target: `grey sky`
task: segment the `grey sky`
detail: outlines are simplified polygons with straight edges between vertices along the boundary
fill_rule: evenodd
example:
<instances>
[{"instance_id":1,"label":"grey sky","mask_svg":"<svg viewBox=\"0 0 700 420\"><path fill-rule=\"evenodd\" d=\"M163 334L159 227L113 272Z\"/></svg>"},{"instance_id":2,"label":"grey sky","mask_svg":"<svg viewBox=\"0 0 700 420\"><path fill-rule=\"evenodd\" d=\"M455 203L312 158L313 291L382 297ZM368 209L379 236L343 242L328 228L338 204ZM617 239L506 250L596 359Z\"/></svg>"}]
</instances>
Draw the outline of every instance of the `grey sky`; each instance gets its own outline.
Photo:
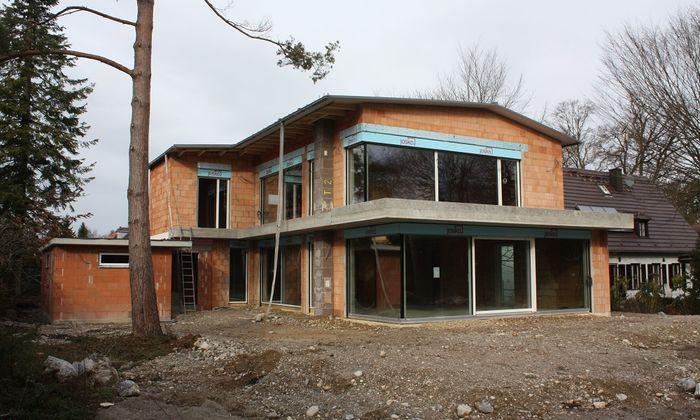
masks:
<instances>
[{"instance_id":1,"label":"grey sky","mask_svg":"<svg viewBox=\"0 0 700 420\"><path fill-rule=\"evenodd\" d=\"M277 66L274 47L244 38L220 22L201 0L156 1L153 55L153 79L150 157L156 156L173 143L234 143L326 93L356 95L396 95L433 86L438 75L454 69L458 47L478 42L485 48L497 47L501 56L507 60L514 75L523 74L526 88L534 95L527 114L539 116L546 104L553 105L562 100L590 96L599 68L600 47L605 31L618 31L624 23L660 23L683 6L699 3L691 0L565 1L282 1L236 1L228 12L231 18L253 22L268 17L274 25L273 34L285 39L291 34L314 50L338 39L342 44L334 69L326 79L314 85L306 74ZM86 223L101 234L127 223L126 187L128 176L128 150L131 88L129 77L101 64L82 60L70 74L87 78L95 85L84 120L91 125L90 138L100 138L100 143L82 154L88 162L96 162L85 196L76 203L76 211L94 213ZM133 34L130 28L89 15L71 15L61 19L74 49L98 53L131 65ZM123 17L135 18L134 0L90 2L84 4ZM216 4L224 6L229 0L214 0Z\"/></svg>"}]
</instances>

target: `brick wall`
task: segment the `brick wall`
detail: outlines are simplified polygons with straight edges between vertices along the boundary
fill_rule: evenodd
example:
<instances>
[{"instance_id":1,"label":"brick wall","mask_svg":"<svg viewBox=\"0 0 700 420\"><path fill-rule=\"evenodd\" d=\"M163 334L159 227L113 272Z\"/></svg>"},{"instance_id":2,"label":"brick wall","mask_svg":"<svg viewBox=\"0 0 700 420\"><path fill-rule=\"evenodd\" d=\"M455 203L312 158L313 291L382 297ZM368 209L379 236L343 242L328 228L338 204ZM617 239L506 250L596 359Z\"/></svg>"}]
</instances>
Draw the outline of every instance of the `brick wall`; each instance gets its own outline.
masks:
<instances>
[{"instance_id":1,"label":"brick wall","mask_svg":"<svg viewBox=\"0 0 700 420\"><path fill-rule=\"evenodd\" d=\"M602 315L610 315L611 311L610 302L609 256L608 249L607 231L594 231L592 235L591 246L591 267L592 287L591 291L592 297L592 313Z\"/></svg>"},{"instance_id":2,"label":"brick wall","mask_svg":"<svg viewBox=\"0 0 700 420\"><path fill-rule=\"evenodd\" d=\"M562 148L559 142L486 110L459 109L443 107L422 107L399 105L368 104L362 107L359 122L439 132L463 136L469 136L502 141L527 144L529 150L523 154L521 170L522 178L521 182L524 207L564 209L563 195ZM344 172L340 171L338 176L343 176Z\"/></svg>"},{"instance_id":3,"label":"brick wall","mask_svg":"<svg viewBox=\"0 0 700 420\"><path fill-rule=\"evenodd\" d=\"M48 251L51 261L48 268L42 264L42 304L44 310L52 321L68 320L115 321L128 321L131 317L130 290L128 268L111 268L99 267L99 252L122 253L128 252L127 247L117 247L97 248L85 246L55 246ZM165 248L153 248L154 277L160 319L171 319L171 262L172 250Z\"/></svg>"},{"instance_id":4,"label":"brick wall","mask_svg":"<svg viewBox=\"0 0 700 420\"><path fill-rule=\"evenodd\" d=\"M232 177L230 181L230 197L229 201L230 223L231 228L238 228L254 226L256 222L256 211L255 202L257 198L255 165L249 159L236 159L211 153L205 153L200 156L196 154L187 154L175 157L167 157L167 172L165 160L161 161L150 170L150 211L151 231L152 235L166 232L172 226L197 227L197 162L228 164L232 166Z\"/></svg>"}]
</instances>

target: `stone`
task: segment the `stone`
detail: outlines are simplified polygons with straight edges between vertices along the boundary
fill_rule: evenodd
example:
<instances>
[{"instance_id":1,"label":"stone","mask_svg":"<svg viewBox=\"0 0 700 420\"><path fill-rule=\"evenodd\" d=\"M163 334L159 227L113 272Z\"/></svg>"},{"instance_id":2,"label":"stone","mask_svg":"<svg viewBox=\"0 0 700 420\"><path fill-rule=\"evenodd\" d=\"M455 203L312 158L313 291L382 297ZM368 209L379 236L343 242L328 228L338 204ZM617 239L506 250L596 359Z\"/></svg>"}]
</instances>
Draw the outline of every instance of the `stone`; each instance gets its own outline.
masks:
<instances>
[{"instance_id":1,"label":"stone","mask_svg":"<svg viewBox=\"0 0 700 420\"><path fill-rule=\"evenodd\" d=\"M344 417L345 420L354 420L355 416L352 414L346 414Z\"/></svg>"},{"instance_id":2,"label":"stone","mask_svg":"<svg viewBox=\"0 0 700 420\"><path fill-rule=\"evenodd\" d=\"M118 372L112 367L108 367L110 368L105 368L95 371L92 376L95 385L100 386L114 385L118 381L119 377Z\"/></svg>"},{"instance_id":3,"label":"stone","mask_svg":"<svg viewBox=\"0 0 700 420\"><path fill-rule=\"evenodd\" d=\"M391 414L390 418L393 419L397 419L400 417L396 414Z\"/></svg>"},{"instance_id":4,"label":"stone","mask_svg":"<svg viewBox=\"0 0 700 420\"><path fill-rule=\"evenodd\" d=\"M204 351L209 350L211 347L210 343L204 340L200 339L194 343L194 347Z\"/></svg>"},{"instance_id":5,"label":"stone","mask_svg":"<svg viewBox=\"0 0 700 420\"><path fill-rule=\"evenodd\" d=\"M603 401L594 401L593 404L594 408L599 409L603 409L607 407L607 403Z\"/></svg>"},{"instance_id":6,"label":"stone","mask_svg":"<svg viewBox=\"0 0 700 420\"><path fill-rule=\"evenodd\" d=\"M665 317L666 315L666 313L662 311L658 312L658 315L662 317Z\"/></svg>"},{"instance_id":7,"label":"stone","mask_svg":"<svg viewBox=\"0 0 700 420\"><path fill-rule=\"evenodd\" d=\"M467 404L459 404L457 407L457 416L459 417L463 417L472 413L472 408Z\"/></svg>"},{"instance_id":8,"label":"stone","mask_svg":"<svg viewBox=\"0 0 700 420\"><path fill-rule=\"evenodd\" d=\"M98 405L103 408L107 408L115 405L113 404L115 403L107 402L103 402Z\"/></svg>"},{"instance_id":9,"label":"stone","mask_svg":"<svg viewBox=\"0 0 700 420\"><path fill-rule=\"evenodd\" d=\"M386 352L382 350L382 351L379 352L379 356L382 358L385 358L386 356Z\"/></svg>"},{"instance_id":10,"label":"stone","mask_svg":"<svg viewBox=\"0 0 700 420\"><path fill-rule=\"evenodd\" d=\"M680 380L678 384L681 389L686 392L693 392L696 388L696 382L690 377L688 377L681 380Z\"/></svg>"},{"instance_id":11,"label":"stone","mask_svg":"<svg viewBox=\"0 0 700 420\"><path fill-rule=\"evenodd\" d=\"M527 372L529 373L524 373L524 376L529 379L533 379L537 378L537 375L533 373L531 373Z\"/></svg>"},{"instance_id":12,"label":"stone","mask_svg":"<svg viewBox=\"0 0 700 420\"><path fill-rule=\"evenodd\" d=\"M74 377L78 375L78 373L73 365L69 362L65 360L52 356L48 356L44 363L46 367L44 372L49 374L53 374L59 382L64 382L70 378Z\"/></svg>"},{"instance_id":13,"label":"stone","mask_svg":"<svg viewBox=\"0 0 700 420\"><path fill-rule=\"evenodd\" d=\"M263 313L260 313L256 314L253 320L255 322L262 322L265 318L265 314Z\"/></svg>"},{"instance_id":14,"label":"stone","mask_svg":"<svg viewBox=\"0 0 700 420\"><path fill-rule=\"evenodd\" d=\"M358 378L362 376L363 374L364 373L360 370L358 370L354 372L353 375Z\"/></svg>"},{"instance_id":15,"label":"stone","mask_svg":"<svg viewBox=\"0 0 700 420\"><path fill-rule=\"evenodd\" d=\"M140 395L140 389L138 385L134 381L130 380L125 380L120 382L117 386L117 392L120 397L129 397L136 396Z\"/></svg>"},{"instance_id":16,"label":"stone","mask_svg":"<svg viewBox=\"0 0 700 420\"><path fill-rule=\"evenodd\" d=\"M618 393L620 394L616 394L616 398L620 401L625 401L628 397L627 395L623 393Z\"/></svg>"},{"instance_id":17,"label":"stone","mask_svg":"<svg viewBox=\"0 0 700 420\"><path fill-rule=\"evenodd\" d=\"M696 399L700 399L700 384L696 384L696 387L694 393L694 398Z\"/></svg>"},{"instance_id":18,"label":"stone","mask_svg":"<svg viewBox=\"0 0 700 420\"><path fill-rule=\"evenodd\" d=\"M486 414L488 414L493 413L494 409L491 403L487 400L482 400L476 404L476 409L480 412Z\"/></svg>"},{"instance_id":19,"label":"stone","mask_svg":"<svg viewBox=\"0 0 700 420\"><path fill-rule=\"evenodd\" d=\"M72 363L73 367L76 371L77 375L80 375L91 372L92 372L98 364L92 358L86 358L81 361Z\"/></svg>"},{"instance_id":20,"label":"stone","mask_svg":"<svg viewBox=\"0 0 700 420\"><path fill-rule=\"evenodd\" d=\"M320 409L317 405L311 405L306 411L305 415L308 417L312 417L319 413Z\"/></svg>"},{"instance_id":21,"label":"stone","mask_svg":"<svg viewBox=\"0 0 700 420\"><path fill-rule=\"evenodd\" d=\"M266 414L266 418L271 419L277 419L280 417L278 413L274 411L272 411Z\"/></svg>"}]
</instances>

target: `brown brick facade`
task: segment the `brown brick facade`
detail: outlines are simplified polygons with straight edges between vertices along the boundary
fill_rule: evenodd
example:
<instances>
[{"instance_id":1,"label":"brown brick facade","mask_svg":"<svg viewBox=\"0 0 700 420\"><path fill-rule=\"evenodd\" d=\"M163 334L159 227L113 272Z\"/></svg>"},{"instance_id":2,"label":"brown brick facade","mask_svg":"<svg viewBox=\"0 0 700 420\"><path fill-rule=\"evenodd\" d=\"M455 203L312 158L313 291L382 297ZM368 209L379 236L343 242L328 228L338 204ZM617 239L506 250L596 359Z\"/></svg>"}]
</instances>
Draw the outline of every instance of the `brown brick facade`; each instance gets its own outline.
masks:
<instances>
[{"instance_id":1,"label":"brown brick facade","mask_svg":"<svg viewBox=\"0 0 700 420\"><path fill-rule=\"evenodd\" d=\"M98 258L101 252L114 253L127 253L127 247L111 247L97 248L85 246L54 246L42 256L42 301L45 312L52 321L73 320L123 321L131 319L130 289L128 268L100 267ZM153 248L154 278L160 319L171 319L171 278L172 250L167 248Z\"/></svg>"}]
</instances>

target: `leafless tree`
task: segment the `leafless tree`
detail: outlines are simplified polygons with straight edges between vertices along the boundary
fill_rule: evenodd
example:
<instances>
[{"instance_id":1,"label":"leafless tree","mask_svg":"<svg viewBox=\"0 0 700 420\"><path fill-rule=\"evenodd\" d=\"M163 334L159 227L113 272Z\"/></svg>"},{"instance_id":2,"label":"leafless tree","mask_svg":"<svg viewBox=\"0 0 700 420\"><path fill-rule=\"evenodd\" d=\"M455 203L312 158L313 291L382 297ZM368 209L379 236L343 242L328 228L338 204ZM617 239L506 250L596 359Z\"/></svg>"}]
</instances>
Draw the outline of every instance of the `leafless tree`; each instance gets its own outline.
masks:
<instances>
[{"instance_id":1,"label":"leafless tree","mask_svg":"<svg viewBox=\"0 0 700 420\"><path fill-rule=\"evenodd\" d=\"M670 182L692 183L700 185L700 7L694 6L679 11L663 26L650 25L639 27L628 25L619 33L607 35L603 58L604 71L601 77L601 87L606 93L606 101L622 115L626 113L634 121L635 129L619 130L619 135L630 136L644 129L645 143L651 143L659 155L653 157L657 166L672 166ZM638 170L647 175L651 173L646 167ZM657 179L663 179L665 175L657 175ZM690 219L697 219L700 214L696 214ZM651 138L652 131L657 138Z\"/></svg>"},{"instance_id":2,"label":"leafless tree","mask_svg":"<svg viewBox=\"0 0 700 420\"><path fill-rule=\"evenodd\" d=\"M120 71L132 79L132 110L129 153L128 212L131 304L132 308L132 331L133 335L150 336L162 335L157 308L150 243L148 184L148 158L151 86L151 65L154 0L136 0L137 10L136 22L109 15L93 9L81 6L68 6L56 13L52 19L79 12L86 12L117 23L133 27L135 32L133 69L101 55L72 50L31 50L14 52L0 57L0 64L17 58L53 54L60 54L99 61ZM204 0L205 4L226 24L247 37L277 46L278 66L290 65L295 68L312 71L313 82L324 78L334 63L334 53L339 45L337 41L326 45L325 52L310 52L300 43L291 38L285 41L274 40L268 36L270 25L266 22L256 25L250 25L245 22L236 22L226 17L225 10L214 6L210 0ZM39 25L46 22L32 22Z\"/></svg>"},{"instance_id":3,"label":"leafless tree","mask_svg":"<svg viewBox=\"0 0 700 420\"><path fill-rule=\"evenodd\" d=\"M561 102L556 105L548 119L548 123L555 128L580 142L576 145L563 148L563 158L564 166L583 169L599 169L601 161L602 145L595 126L594 116L597 110L595 104L589 100L582 101L574 99Z\"/></svg>"},{"instance_id":4,"label":"leafless tree","mask_svg":"<svg viewBox=\"0 0 700 420\"><path fill-rule=\"evenodd\" d=\"M508 64L499 54L497 49L484 49L477 43L466 49L459 47L457 67L453 73L439 76L437 88L425 91L418 91L413 95L423 98L470 102L489 103L496 102L505 107L519 111L524 111L529 104L531 98L525 89L522 74L514 82L510 81L510 72Z\"/></svg>"}]
</instances>

